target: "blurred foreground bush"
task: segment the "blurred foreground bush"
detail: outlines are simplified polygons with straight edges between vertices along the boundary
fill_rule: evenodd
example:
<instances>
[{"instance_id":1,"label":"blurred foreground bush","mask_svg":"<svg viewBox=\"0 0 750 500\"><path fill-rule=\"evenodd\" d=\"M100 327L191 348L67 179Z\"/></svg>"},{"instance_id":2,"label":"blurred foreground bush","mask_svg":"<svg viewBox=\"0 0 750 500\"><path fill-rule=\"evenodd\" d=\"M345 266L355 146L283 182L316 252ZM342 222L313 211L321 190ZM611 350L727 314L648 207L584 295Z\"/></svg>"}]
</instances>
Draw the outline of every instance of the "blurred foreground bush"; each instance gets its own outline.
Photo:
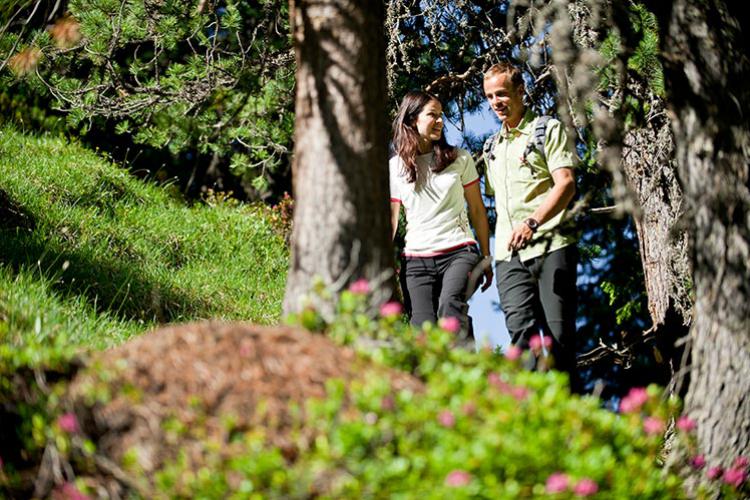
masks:
<instances>
[{"instance_id":1,"label":"blurred foreground bush","mask_svg":"<svg viewBox=\"0 0 750 500\"><path fill-rule=\"evenodd\" d=\"M386 377L370 377L345 384L340 380L328 380L326 399L310 400L292 435L300 436L294 455L272 446L263 426L241 433L228 433L227 442L207 441L199 464L185 454L162 467L153 478L154 489L146 494L156 498L524 498L688 498L680 474L693 470L705 479L693 486L691 496L711 499L720 489L725 498L741 498L747 494L746 462L739 458L732 473L718 472L694 456L689 463L663 467L663 438L670 418L679 415L678 401L663 397L657 387L632 391L618 414L601 409L597 398L570 396L564 375L555 372L531 373L521 369L522 358L532 353L496 353L485 350L476 353L461 347L450 322L414 330L402 321L397 304L386 304L378 315L369 314L365 288L343 293L336 321L326 326L312 309L293 319L323 331L336 341L355 347L363 358L407 372L424 382L424 390L396 390ZM62 391L47 383L46 406L38 404L28 410L42 416L32 416L32 424L19 427L24 446L36 447L37 458L45 444L54 443L64 472L56 491L80 492L94 497L103 469L95 462L96 436L83 436L75 415L61 411ZM691 446L692 421L684 417L677 420L675 446ZM116 469L127 472L124 481L142 485L146 478L138 477L137 456L131 456ZM176 440L184 432L194 437L202 434L201 422L169 422ZM14 464L6 462L3 474L6 488L14 478ZM3 398L13 397L7 385L2 385Z\"/></svg>"}]
</instances>

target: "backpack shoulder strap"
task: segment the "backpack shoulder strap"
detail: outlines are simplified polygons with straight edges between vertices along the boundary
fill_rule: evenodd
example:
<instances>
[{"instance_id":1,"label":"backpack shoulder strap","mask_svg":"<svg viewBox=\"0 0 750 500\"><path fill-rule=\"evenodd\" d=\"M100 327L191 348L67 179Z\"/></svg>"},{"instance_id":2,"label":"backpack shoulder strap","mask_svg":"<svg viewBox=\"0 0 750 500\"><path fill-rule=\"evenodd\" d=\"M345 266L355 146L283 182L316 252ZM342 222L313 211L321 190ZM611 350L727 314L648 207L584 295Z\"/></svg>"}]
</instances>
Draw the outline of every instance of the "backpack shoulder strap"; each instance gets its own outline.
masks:
<instances>
[{"instance_id":1,"label":"backpack shoulder strap","mask_svg":"<svg viewBox=\"0 0 750 500\"><path fill-rule=\"evenodd\" d=\"M484 160L486 165L488 165L488 162L494 159L494 155L493 151L496 144L497 144L497 140L500 134L500 130L489 137L484 143L482 150Z\"/></svg>"},{"instance_id":2,"label":"backpack shoulder strap","mask_svg":"<svg viewBox=\"0 0 750 500\"><path fill-rule=\"evenodd\" d=\"M535 149L537 150L546 161L545 148L545 139L547 126L552 117L548 115L543 115L538 118L533 132L527 143L526 147L523 154L523 160L525 161L528 155Z\"/></svg>"}]
</instances>

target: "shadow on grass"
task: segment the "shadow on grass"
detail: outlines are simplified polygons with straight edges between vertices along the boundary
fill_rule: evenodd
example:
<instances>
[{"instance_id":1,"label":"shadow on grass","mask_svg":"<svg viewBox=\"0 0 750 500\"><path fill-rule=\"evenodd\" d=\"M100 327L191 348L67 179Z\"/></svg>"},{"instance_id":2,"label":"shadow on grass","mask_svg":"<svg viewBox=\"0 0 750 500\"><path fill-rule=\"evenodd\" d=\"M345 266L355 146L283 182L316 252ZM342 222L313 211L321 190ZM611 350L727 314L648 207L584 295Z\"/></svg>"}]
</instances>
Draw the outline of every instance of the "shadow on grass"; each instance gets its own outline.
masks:
<instances>
[{"instance_id":1,"label":"shadow on grass","mask_svg":"<svg viewBox=\"0 0 750 500\"><path fill-rule=\"evenodd\" d=\"M0 263L8 265L16 272L23 267L34 269L53 283L55 291L69 295L83 296L99 312L107 311L119 318L131 320L155 321L162 323L183 319L206 316L210 311L210 305L207 300L178 291L164 283L157 283L145 277L146 273L137 263L96 258L84 247L79 249L66 248L64 243L52 241L37 226L36 219L0 189Z\"/></svg>"}]
</instances>

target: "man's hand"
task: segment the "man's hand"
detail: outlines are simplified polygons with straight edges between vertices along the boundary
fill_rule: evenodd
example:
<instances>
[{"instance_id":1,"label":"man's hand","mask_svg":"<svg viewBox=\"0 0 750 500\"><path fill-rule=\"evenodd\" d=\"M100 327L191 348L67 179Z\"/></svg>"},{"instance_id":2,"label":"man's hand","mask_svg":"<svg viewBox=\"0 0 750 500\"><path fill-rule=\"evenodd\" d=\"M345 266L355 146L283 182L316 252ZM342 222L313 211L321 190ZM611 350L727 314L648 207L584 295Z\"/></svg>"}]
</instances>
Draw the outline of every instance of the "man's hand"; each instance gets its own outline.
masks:
<instances>
[{"instance_id":1,"label":"man's hand","mask_svg":"<svg viewBox=\"0 0 750 500\"><path fill-rule=\"evenodd\" d=\"M513 231L509 239L507 249L510 251L517 251L525 247L528 242L532 239L534 233L526 223L520 223L514 227Z\"/></svg>"}]
</instances>

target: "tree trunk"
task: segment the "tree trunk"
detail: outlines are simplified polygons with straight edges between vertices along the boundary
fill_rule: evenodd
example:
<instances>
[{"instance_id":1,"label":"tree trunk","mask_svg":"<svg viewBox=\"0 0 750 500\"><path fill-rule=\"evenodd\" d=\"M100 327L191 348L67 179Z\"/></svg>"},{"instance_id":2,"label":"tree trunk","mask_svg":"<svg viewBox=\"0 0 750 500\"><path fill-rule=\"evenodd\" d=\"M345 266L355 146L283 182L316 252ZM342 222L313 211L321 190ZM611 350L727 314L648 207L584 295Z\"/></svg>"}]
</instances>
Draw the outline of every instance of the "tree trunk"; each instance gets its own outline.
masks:
<instances>
[{"instance_id":1,"label":"tree trunk","mask_svg":"<svg viewBox=\"0 0 750 500\"><path fill-rule=\"evenodd\" d=\"M679 0L663 2L653 0L652 4L665 34L665 71L679 176L685 195L696 300L693 324L690 332L691 348L690 384L686 399L686 412L698 422L697 435L699 447L711 465L728 465L736 456L750 454L750 183L749 179L750 131L748 127L750 112L750 68L747 43L741 38L749 26L740 26L739 3L716 0Z\"/></svg>"},{"instance_id":2,"label":"tree trunk","mask_svg":"<svg viewBox=\"0 0 750 500\"><path fill-rule=\"evenodd\" d=\"M645 124L626 133L623 142L622 165L626 182L637 199L639 210L634 219L637 231L649 311L653 327L659 329L664 326L687 333L687 325L691 323L692 303L690 292L691 273L687 248L687 235L684 228L678 228L680 218L683 214L683 193L677 178L677 168L673 160L674 146L669 120L665 115L663 101L649 91L643 91L641 98L649 101L651 112ZM673 343L677 332L660 330L658 335L668 335Z\"/></svg>"},{"instance_id":3,"label":"tree trunk","mask_svg":"<svg viewBox=\"0 0 750 500\"><path fill-rule=\"evenodd\" d=\"M318 281L333 293L332 298L350 282L360 278L368 279L376 291L374 301L382 301L388 294L390 283L388 272L393 266L389 226L387 163L387 129L385 67L384 7L382 1L328 0L290 0L290 8L297 64L294 157L292 165L295 211L291 245L291 260L284 306L285 313L296 312L310 303L327 315L332 311L332 300L323 300L322 295L308 296Z\"/></svg>"},{"instance_id":4,"label":"tree trunk","mask_svg":"<svg viewBox=\"0 0 750 500\"><path fill-rule=\"evenodd\" d=\"M687 333L692 318L691 271L687 247L687 233L680 220L684 212L683 192L677 177L677 167L674 160L675 147L669 118L666 114L664 100L655 94L644 79L631 73L625 78L625 93L647 104L649 110L644 122L633 127L624 134L606 138L621 147L621 154L610 167L622 171L622 178L627 185L637 207L633 215L636 228L652 327L656 332L659 344L667 348L669 360L677 354L673 348L674 341ZM601 37L596 26L600 13L594 14L585 0L573 0L568 6L572 27L572 37L575 44L582 49L594 49ZM627 34L631 28L626 6L622 4L618 9L608 9L599 5L614 22L620 25L622 33Z\"/></svg>"}]
</instances>

